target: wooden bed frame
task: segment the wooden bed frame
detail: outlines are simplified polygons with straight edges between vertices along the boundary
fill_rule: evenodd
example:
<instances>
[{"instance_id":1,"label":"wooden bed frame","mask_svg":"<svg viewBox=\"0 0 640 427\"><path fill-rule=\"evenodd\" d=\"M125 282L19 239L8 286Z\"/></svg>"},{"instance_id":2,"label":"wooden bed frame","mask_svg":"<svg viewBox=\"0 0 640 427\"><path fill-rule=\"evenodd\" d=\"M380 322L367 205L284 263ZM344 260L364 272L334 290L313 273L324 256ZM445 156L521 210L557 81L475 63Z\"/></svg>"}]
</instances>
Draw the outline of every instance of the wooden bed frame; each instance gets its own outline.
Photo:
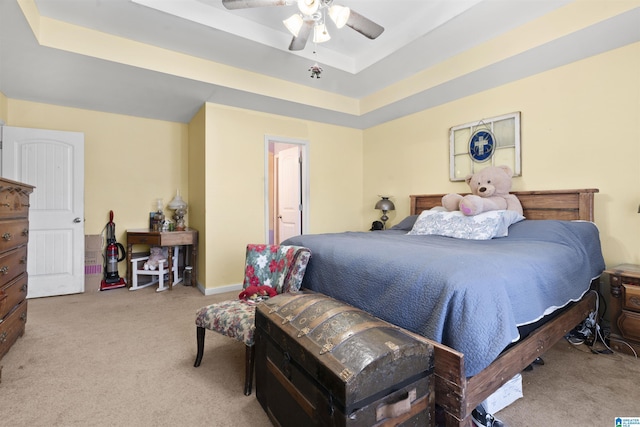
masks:
<instances>
[{"instance_id":1,"label":"wooden bed frame","mask_svg":"<svg viewBox=\"0 0 640 427\"><path fill-rule=\"evenodd\" d=\"M534 331L504 352L489 366L473 377L466 378L464 374L464 354L438 343L429 341L434 347L435 377L435 399L446 426L472 426L471 415L473 409L557 342L582 321L595 309L595 294L589 291L580 301L573 303L560 314ZM526 191L511 193L516 195L522 204L525 217L529 219L594 220L594 196L598 189L582 189L576 190ZM436 206L441 206L442 193L438 195L411 195L411 214L416 214ZM415 335L419 339L426 338Z\"/></svg>"}]
</instances>

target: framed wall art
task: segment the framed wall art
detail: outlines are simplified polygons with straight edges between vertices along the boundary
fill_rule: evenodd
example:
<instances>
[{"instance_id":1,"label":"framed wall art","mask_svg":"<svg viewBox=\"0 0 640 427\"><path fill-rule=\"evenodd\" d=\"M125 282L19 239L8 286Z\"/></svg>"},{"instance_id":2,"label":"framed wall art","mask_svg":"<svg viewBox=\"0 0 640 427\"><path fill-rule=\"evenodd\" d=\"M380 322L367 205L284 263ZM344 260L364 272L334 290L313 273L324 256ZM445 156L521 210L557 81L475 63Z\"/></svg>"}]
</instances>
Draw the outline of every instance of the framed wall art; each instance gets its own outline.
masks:
<instances>
[{"instance_id":1,"label":"framed wall art","mask_svg":"<svg viewBox=\"0 0 640 427\"><path fill-rule=\"evenodd\" d=\"M514 176L521 176L520 121L520 112L484 119L452 127L450 131L450 181L464 181L467 176L489 166L508 165L514 172Z\"/></svg>"}]
</instances>

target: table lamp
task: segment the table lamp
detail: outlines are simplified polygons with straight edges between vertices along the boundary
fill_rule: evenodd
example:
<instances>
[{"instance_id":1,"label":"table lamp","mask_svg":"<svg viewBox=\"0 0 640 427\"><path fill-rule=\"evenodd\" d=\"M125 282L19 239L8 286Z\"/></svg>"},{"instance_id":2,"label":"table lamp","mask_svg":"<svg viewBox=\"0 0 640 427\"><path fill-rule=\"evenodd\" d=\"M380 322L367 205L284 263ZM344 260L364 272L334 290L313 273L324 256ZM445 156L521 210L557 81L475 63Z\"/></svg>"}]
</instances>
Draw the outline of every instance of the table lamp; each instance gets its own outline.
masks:
<instances>
[{"instance_id":1,"label":"table lamp","mask_svg":"<svg viewBox=\"0 0 640 427\"><path fill-rule=\"evenodd\" d=\"M390 218L387 216L387 212L395 209L393 202L389 200L389 196L378 196L382 198L375 204L375 209L382 210L383 214L380 219L383 223L383 229L386 229L386 221Z\"/></svg>"},{"instance_id":2,"label":"table lamp","mask_svg":"<svg viewBox=\"0 0 640 427\"><path fill-rule=\"evenodd\" d=\"M180 195L180 194L178 189L176 196L171 200L167 206L169 209L174 210L174 215L173 217L176 222L176 231L184 231L186 228L184 218L186 214L187 210L187 205L184 201Z\"/></svg>"}]
</instances>

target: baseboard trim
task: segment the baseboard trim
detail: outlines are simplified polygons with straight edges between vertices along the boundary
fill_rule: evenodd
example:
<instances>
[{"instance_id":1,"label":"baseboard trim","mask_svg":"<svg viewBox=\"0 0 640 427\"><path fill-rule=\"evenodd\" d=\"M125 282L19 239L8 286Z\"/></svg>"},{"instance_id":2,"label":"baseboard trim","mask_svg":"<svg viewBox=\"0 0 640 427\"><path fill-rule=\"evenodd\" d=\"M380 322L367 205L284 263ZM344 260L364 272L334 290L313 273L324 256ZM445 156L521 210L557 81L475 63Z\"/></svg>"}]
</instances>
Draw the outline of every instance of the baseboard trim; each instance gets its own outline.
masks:
<instances>
[{"instance_id":1,"label":"baseboard trim","mask_svg":"<svg viewBox=\"0 0 640 427\"><path fill-rule=\"evenodd\" d=\"M197 286L200 291L206 296L215 295L219 294L233 291L240 292L242 289L242 283L223 286L212 288L205 288L198 282Z\"/></svg>"}]
</instances>

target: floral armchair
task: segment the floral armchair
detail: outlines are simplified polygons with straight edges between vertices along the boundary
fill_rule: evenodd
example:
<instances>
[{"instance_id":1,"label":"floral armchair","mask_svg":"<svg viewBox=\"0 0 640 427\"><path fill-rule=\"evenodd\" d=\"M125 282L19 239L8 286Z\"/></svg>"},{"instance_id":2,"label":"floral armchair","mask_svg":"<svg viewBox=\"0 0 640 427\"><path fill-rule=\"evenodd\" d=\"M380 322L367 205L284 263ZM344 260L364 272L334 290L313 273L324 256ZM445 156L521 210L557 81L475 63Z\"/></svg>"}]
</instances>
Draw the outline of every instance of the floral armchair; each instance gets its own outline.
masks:
<instances>
[{"instance_id":1,"label":"floral armchair","mask_svg":"<svg viewBox=\"0 0 640 427\"><path fill-rule=\"evenodd\" d=\"M198 367L203 357L205 330L209 329L244 343L246 347L245 358L245 395L251 395L254 364L254 353L255 311L256 305L262 300L272 295L287 292L297 292L300 288L311 253L307 248L296 246L247 244L243 289L239 299L220 302L203 307L196 312L197 354L194 367Z\"/></svg>"}]
</instances>

